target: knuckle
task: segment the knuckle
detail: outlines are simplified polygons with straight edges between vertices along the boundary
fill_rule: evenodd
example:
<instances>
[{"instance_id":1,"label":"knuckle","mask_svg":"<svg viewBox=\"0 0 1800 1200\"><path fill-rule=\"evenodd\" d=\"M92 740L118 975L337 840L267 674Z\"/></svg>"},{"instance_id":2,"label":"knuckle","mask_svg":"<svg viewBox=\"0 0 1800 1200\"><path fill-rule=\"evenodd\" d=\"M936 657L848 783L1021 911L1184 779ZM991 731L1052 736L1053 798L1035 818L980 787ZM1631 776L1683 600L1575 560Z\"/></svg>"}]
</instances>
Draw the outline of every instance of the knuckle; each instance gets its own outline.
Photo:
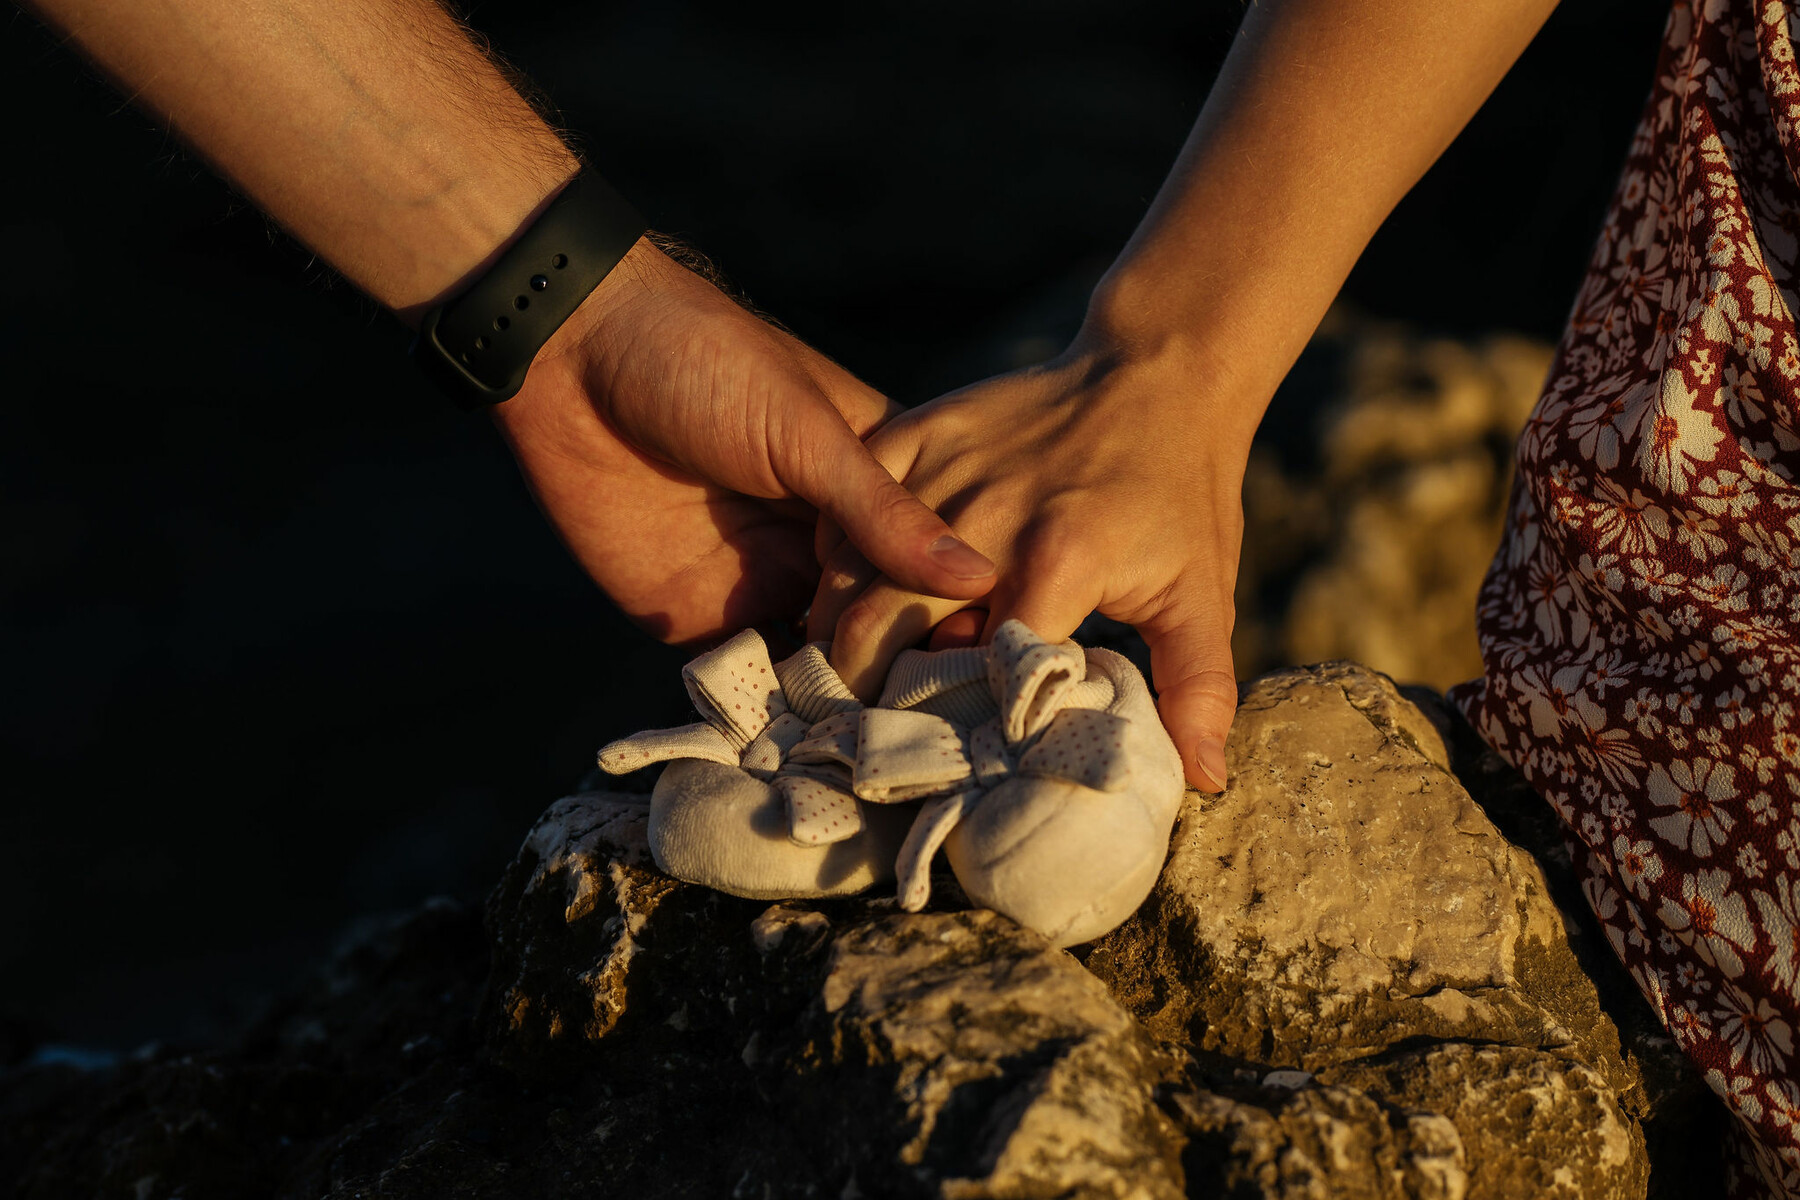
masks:
<instances>
[{"instance_id":1,"label":"knuckle","mask_svg":"<svg viewBox=\"0 0 1800 1200\"><path fill-rule=\"evenodd\" d=\"M1071 594L1096 573L1097 563L1085 534L1063 523L1045 523L1033 528L1025 537L1021 557L1025 579L1034 593L1060 597Z\"/></svg>"},{"instance_id":2,"label":"knuckle","mask_svg":"<svg viewBox=\"0 0 1800 1200\"><path fill-rule=\"evenodd\" d=\"M900 483L888 477L876 482L869 503L869 520L874 527L884 530L891 530L932 520L920 501Z\"/></svg>"},{"instance_id":3,"label":"knuckle","mask_svg":"<svg viewBox=\"0 0 1800 1200\"><path fill-rule=\"evenodd\" d=\"M835 561L823 570L818 591L824 596L840 597L853 592L866 585L869 579L868 572Z\"/></svg>"},{"instance_id":4,"label":"knuckle","mask_svg":"<svg viewBox=\"0 0 1800 1200\"><path fill-rule=\"evenodd\" d=\"M866 593L847 604L839 615L834 632L834 644L841 652L866 653L879 644L886 625L886 607Z\"/></svg>"},{"instance_id":5,"label":"knuckle","mask_svg":"<svg viewBox=\"0 0 1800 1200\"><path fill-rule=\"evenodd\" d=\"M822 565L822 574L826 580L854 580L866 583L872 579L875 573L869 561L855 545L847 540L840 540Z\"/></svg>"},{"instance_id":6,"label":"knuckle","mask_svg":"<svg viewBox=\"0 0 1800 1200\"><path fill-rule=\"evenodd\" d=\"M1186 687L1197 696L1229 711L1235 710L1238 697L1238 687L1234 672L1218 669L1208 669L1189 677L1185 682Z\"/></svg>"}]
</instances>

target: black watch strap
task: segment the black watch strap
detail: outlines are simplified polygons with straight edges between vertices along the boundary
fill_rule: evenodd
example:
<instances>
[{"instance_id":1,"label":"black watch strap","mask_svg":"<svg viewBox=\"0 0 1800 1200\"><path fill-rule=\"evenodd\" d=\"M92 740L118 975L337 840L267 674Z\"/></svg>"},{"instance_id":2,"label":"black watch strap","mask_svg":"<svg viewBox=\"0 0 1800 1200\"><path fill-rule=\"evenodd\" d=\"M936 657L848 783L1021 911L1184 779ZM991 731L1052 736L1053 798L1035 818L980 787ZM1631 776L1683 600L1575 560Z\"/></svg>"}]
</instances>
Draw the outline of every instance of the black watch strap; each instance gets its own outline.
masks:
<instances>
[{"instance_id":1,"label":"black watch strap","mask_svg":"<svg viewBox=\"0 0 1800 1200\"><path fill-rule=\"evenodd\" d=\"M466 410L500 402L516 395L537 352L624 256L646 230L646 223L633 207L597 175L583 169L531 225L469 289L425 314L411 354L422 370Z\"/></svg>"}]
</instances>

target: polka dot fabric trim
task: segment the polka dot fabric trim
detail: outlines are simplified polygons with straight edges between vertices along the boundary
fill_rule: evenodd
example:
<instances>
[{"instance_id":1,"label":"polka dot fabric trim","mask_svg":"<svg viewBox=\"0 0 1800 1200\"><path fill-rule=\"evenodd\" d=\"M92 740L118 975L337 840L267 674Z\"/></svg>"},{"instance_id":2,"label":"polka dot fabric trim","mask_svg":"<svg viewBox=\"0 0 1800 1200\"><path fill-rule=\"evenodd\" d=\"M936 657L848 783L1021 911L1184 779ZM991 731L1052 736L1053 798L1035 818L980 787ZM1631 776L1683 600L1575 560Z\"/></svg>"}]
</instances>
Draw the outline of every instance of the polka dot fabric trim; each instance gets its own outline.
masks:
<instances>
[{"instance_id":1,"label":"polka dot fabric trim","mask_svg":"<svg viewBox=\"0 0 1800 1200\"><path fill-rule=\"evenodd\" d=\"M835 763L848 770L856 763L860 723L860 712L851 712L837 715L815 725L808 731L808 736L792 748L788 755L789 763L813 764L822 763Z\"/></svg>"},{"instance_id":2,"label":"polka dot fabric trim","mask_svg":"<svg viewBox=\"0 0 1800 1200\"><path fill-rule=\"evenodd\" d=\"M1013 768L1012 756L1008 750L999 721L995 720L978 727L971 733L969 755L978 782L985 788L994 786L1009 775Z\"/></svg>"},{"instance_id":3,"label":"polka dot fabric trim","mask_svg":"<svg viewBox=\"0 0 1800 1200\"><path fill-rule=\"evenodd\" d=\"M774 775L793 748L808 736L809 728L807 723L791 711L779 715L744 749L739 764L751 773L765 778Z\"/></svg>"},{"instance_id":4,"label":"polka dot fabric trim","mask_svg":"<svg viewBox=\"0 0 1800 1200\"><path fill-rule=\"evenodd\" d=\"M1129 721L1110 713L1088 709L1066 708L1055 715L1036 744L1019 756L1019 769L1021 773L1069 779L1100 792L1112 793L1122 791L1129 783L1133 771L1124 750Z\"/></svg>"},{"instance_id":5,"label":"polka dot fabric trim","mask_svg":"<svg viewBox=\"0 0 1800 1200\"><path fill-rule=\"evenodd\" d=\"M671 729L645 731L609 744L599 751L598 762L601 768L611 774L624 774L658 763L678 758L693 758L729 765L738 765L740 755L725 736L709 724L703 722Z\"/></svg>"},{"instance_id":6,"label":"polka dot fabric trim","mask_svg":"<svg viewBox=\"0 0 1800 1200\"><path fill-rule=\"evenodd\" d=\"M863 828L861 813L855 800L841 791L817 780L794 776L782 776L774 782L787 804L791 840L799 844L815 846L836 843L857 835Z\"/></svg>"},{"instance_id":7,"label":"polka dot fabric trim","mask_svg":"<svg viewBox=\"0 0 1800 1200\"><path fill-rule=\"evenodd\" d=\"M950 833L961 819L969 802L969 793L959 793L932 800L923 805L902 846L896 865L899 905L903 910L915 912L922 910L930 898L930 863Z\"/></svg>"},{"instance_id":8,"label":"polka dot fabric trim","mask_svg":"<svg viewBox=\"0 0 1800 1200\"><path fill-rule=\"evenodd\" d=\"M1071 642L1056 646L1045 642L1019 621L1006 621L996 633L991 648L988 668L990 686L1000 705L1004 733L1009 744L1018 744L1039 733L1066 701L1066 691L1083 680L1086 673L1083 652Z\"/></svg>"},{"instance_id":9,"label":"polka dot fabric trim","mask_svg":"<svg viewBox=\"0 0 1800 1200\"><path fill-rule=\"evenodd\" d=\"M972 773L960 734L946 719L917 711L868 708L861 715L857 758L853 773L854 794L870 802L887 803L940 794L971 778Z\"/></svg>"},{"instance_id":10,"label":"polka dot fabric trim","mask_svg":"<svg viewBox=\"0 0 1800 1200\"><path fill-rule=\"evenodd\" d=\"M740 752L777 717L789 708L762 638L752 630L745 630L717 649L692 661L683 670L683 679L693 703L707 722L720 730Z\"/></svg>"}]
</instances>

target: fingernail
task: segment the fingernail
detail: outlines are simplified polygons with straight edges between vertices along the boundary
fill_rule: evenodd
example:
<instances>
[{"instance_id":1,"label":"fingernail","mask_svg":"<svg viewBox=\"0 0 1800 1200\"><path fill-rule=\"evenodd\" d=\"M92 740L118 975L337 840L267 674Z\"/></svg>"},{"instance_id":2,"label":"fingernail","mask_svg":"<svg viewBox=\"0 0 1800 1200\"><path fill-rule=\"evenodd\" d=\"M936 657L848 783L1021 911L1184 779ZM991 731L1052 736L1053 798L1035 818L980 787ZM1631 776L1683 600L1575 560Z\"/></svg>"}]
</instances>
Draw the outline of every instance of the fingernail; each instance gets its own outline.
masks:
<instances>
[{"instance_id":1,"label":"fingernail","mask_svg":"<svg viewBox=\"0 0 1800 1200\"><path fill-rule=\"evenodd\" d=\"M1217 738L1207 738L1199 746L1196 753L1196 762L1203 774L1222 792L1226 787L1227 769L1223 741Z\"/></svg>"},{"instance_id":2,"label":"fingernail","mask_svg":"<svg viewBox=\"0 0 1800 1200\"><path fill-rule=\"evenodd\" d=\"M954 576L960 579L980 579L994 574L995 567L991 560L962 541L951 535L942 535L928 549L928 553L936 562Z\"/></svg>"}]
</instances>

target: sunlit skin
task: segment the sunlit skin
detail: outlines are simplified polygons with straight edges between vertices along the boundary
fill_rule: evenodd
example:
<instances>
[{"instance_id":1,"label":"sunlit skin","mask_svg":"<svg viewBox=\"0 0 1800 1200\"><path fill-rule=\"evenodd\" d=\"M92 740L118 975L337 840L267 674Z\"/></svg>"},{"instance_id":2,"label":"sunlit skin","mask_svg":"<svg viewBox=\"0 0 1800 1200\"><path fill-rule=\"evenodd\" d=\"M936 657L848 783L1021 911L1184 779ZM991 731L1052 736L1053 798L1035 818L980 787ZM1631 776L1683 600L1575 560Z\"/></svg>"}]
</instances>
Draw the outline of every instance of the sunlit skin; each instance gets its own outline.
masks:
<instances>
[{"instance_id":1,"label":"sunlit skin","mask_svg":"<svg viewBox=\"0 0 1800 1200\"><path fill-rule=\"evenodd\" d=\"M892 421L893 406L828 360L757 320L642 242L542 351L521 394L495 414L542 506L579 561L630 615L667 640L695 640L796 611L823 561L809 627L859 694L872 695L897 651L928 636L939 646L978 639L1008 616L1061 639L1093 609L1136 625L1150 644L1162 712L1195 787L1219 791L1236 693L1228 642L1242 522L1239 494L1250 441L1267 403L1377 226L1479 106L1554 6L1546 0L1258 0L1176 164L1142 224L1094 294L1079 337L1053 362L969 387ZM576 168L560 141L432 0L32 0L140 105L164 120L263 208L375 298L409 319L458 290L539 210ZM961 544L918 496L993 562Z\"/></svg>"},{"instance_id":2,"label":"sunlit skin","mask_svg":"<svg viewBox=\"0 0 1800 1200\"><path fill-rule=\"evenodd\" d=\"M1094 609L1138 627L1150 647L1161 712L1196 788L1217 792L1225 781L1224 743L1237 702L1229 643L1242 526L1241 485L1252 435L1269 401L1377 227L1474 113L1554 8L1548 0L1257 0L1176 163L1139 228L1096 290L1077 339L1054 361L955 391L882 427L869 443L895 476L1000 565L999 583L979 602L933 599L883 577L827 522L820 532L825 570L811 614L811 637L833 639L832 662L859 695L875 694L895 653L929 634L937 646L978 639L1014 616L1052 640L1066 637Z\"/></svg>"},{"instance_id":3,"label":"sunlit skin","mask_svg":"<svg viewBox=\"0 0 1800 1200\"><path fill-rule=\"evenodd\" d=\"M817 582L813 508L790 498L805 495L825 510L842 509L895 560L917 563L915 551L949 530L882 469L859 441L900 409L800 341L751 316L706 282L643 243L538 355L522 393L495 412L540 503L579 561L623 609L667 641L710 636L803 611ZM926 560L942 589L978 594L993 582L989 563L977 555L969 582Z\"/></svg>"},{"instance_id":4,"label":"sunlit skin","mask_svg":"<svg viewBox=\"0 0 1800 1200\"><path fill-rule=\"evenodd\" d=\"M976 598L993 585L992 564L957 541L939 518L895 483L860 441L897 409L840 367L746 311L642 240L537 356L522 393L494 413L536 497L574 555L625 612L667 641L699 640L800 612L817 578L813 519L823 512L886 570L933 595ZM64 32L134 103L165 123L258 205L370 295L410 322L477 276L577 170L577 161L467 34L432 0L31 0L42 19Z\"/></svg>"}]
</instances>

